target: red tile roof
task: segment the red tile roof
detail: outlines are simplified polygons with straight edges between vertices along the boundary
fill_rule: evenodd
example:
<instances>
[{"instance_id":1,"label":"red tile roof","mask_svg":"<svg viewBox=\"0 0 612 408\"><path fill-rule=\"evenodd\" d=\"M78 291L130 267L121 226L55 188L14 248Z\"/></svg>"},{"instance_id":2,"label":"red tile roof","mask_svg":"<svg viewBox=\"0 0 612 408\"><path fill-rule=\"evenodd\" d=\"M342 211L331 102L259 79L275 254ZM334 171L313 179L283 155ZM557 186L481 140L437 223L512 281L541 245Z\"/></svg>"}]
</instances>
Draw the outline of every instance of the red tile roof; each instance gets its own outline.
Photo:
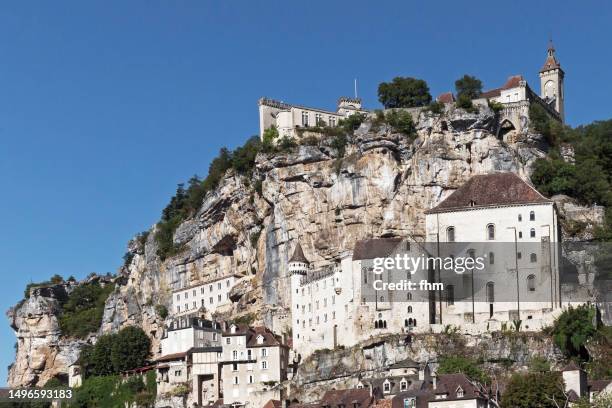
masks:
<instances>
[{"instance_id":1,"label":"red tile roof","mask_svg":"<svg viewBox=\"0 0 612 408\"><path fill-rule=\"evenodd\" d=\"M281 408L282 404L281 405L281 401L272 399L268 401L263 405L263 408Z\"/></svg>"},{"instance_id":2,"label":"red tile roof","mask_svg":"<svg viewBox=\"0 0 612 408\"><path fill-rule=\"evenodd\" d=\"M447 92L440 94L436 99L436 101L446 104L455 102L455 98L452 92Z\"/></svg>"},{"instance_id":3,"label":"red tile roof","mask_svg":"<svg viewBox=\"0 0 612 408\"><path fill-rule=\"evenodd\" d=\"M533 187L514 173L507 172L473 176L462 186L435 207L425 212L428 213L435 213L453 211L473 207L486 207L495 206L553 202L541 194Z\"/></svg>"},{"instance_id":4,"label":"red tile roof","mask_svg":"<svg viewBox=\"0 0 612 408\"><path fill-rule=\"evenodd\" d=\"M505 89L504 90L517 87L519 86L521 81L524 81L522 75L514 75L510 77L509 77L506 82L502 87L501 89Z\"/></svg>"}]
</instances>

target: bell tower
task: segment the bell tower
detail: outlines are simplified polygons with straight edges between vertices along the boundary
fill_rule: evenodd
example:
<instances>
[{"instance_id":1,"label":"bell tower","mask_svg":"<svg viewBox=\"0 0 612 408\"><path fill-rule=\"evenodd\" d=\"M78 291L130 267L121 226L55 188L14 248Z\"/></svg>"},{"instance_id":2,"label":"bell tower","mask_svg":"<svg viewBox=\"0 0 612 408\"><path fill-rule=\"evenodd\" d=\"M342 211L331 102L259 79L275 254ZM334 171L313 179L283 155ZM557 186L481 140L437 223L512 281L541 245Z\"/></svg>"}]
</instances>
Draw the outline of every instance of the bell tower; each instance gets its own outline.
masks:
<instances>
[{"instance_id":1,"label":"bell tower","mask_svg":"<svg viewBox=\"0 0 612 408\"><path fill-rule=\"evenodd\" d=\"M539 73L541 89L540 96L554 108L560 115L562 122L564 122L564 72L561 68L560 64L556 57L554 45L550 40L547 52L547 56L544 64Z\"/></svg>"}]
</instances>

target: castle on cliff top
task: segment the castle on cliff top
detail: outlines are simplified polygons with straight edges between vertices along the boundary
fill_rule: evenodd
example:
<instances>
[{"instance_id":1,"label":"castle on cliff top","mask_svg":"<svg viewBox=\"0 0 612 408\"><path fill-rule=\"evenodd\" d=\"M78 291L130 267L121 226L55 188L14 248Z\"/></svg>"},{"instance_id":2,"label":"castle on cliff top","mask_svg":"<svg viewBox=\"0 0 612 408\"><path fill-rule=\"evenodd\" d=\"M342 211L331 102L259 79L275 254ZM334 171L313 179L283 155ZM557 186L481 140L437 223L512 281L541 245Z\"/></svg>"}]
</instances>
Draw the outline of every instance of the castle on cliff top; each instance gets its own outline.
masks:
<instances>
[{"instance_id":1,"label":"castle on cliff top","mask_svg":"<svg viewBox=\"0 0 612 408\"><path fill-rule=\"evenodd\" d=\"M540 95L536 94L527 83L522 75L514 75L508 78L503 86L485 91L478 98L473 100L474 106L487 106L491 102L500 103L503 107L500 113L500 132L501 136L511 133L525 133L529 128L529 108L531 104L536 104L541 106L551 118L560 122L564 123L564 78L565 74L556 56L554 45L550 41L544 64L539 72L540 82ZM334 127L338 125L339 121L357 113L366 114L371 112L362 107L361 98L340 97L335 111L290 104L267 98L260 98L258 102L259 108L260 136L263 140L263 132L274 125L277 129L280 137L293 137L298 138L303 131L312 128L327 126ZM448 105L455 103L455 95L451 92L446 92L435 98L438 102ZM411 108L419 111L425 107Z\"/></svg>"}]
</instances>

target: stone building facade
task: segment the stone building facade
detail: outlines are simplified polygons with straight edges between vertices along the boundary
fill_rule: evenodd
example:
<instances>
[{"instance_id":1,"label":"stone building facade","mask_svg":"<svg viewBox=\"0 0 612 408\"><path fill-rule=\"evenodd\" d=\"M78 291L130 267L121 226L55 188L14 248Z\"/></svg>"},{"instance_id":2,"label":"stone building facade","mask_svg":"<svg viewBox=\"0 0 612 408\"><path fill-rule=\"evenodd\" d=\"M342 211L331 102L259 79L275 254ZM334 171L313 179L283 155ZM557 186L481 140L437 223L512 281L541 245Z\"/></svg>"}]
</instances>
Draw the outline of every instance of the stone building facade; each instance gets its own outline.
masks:
<instances>
[{"instance_id":1,"label":"stone building facade","mask_svg":"<svg viewBox=\"0 0 612 408\"><path fill-rule=\"evenodd\" d=\"M438 323L462 326L466 324L480 324L523 320L525 328L534 330L546 325L553 317L550 312L561 308L558 244L560 240L560 226L556 207L553 201L546 198L515 173L496 173L475 176L435 207L426 212L426 232L428 242L439 243L440 256L482 257L483 269L473 268L461 274L447 274L443 279L445 286L444 293L440 293L435 306Z\"/></svg>"},{"instance_id":2,"label":"stone building facade","mask_svg":"<svg viewBox=\"0 0 612 408\"><path fill-rule=\"evenodd\" d=\"M176 315L187 315L199 311L214 312L216 308L230 303L229 298L229 293L232 288L240 277L239 275L230 275L209 280L205 282L189 286L174 290L172 294L172 307L171 314Z\"/></svg>"},{"instance_id":3,"label":"stone building facade","mask_svg":"<svg viewBox=\"0 0 612 408\"><path fill-rule=\"evenodd\" d=\"M260 136L263 141L263 134L265 130L273 126L277 128L280 137L290 137L299 138L298 130L308 130L308 128L329 126L334 127L338 125L339 121L348 117L356 113L367 113L367 111L362 109L361 99L357 98L342 97L339 98L336 112L322 109L289 104L279 101L267 98L261 98L258 102L259 108Z\"/></svg>"},{"instance_id":4,"label":"stone building facade","mask_svg":"<svg viewBox=\"0 0 612 408\"><path fill-rule=\"evenodd\" d=\"M278 385L287 378L289 350L282 338L264 327L254 327L232 324L223 334L223 351L220 365L221 369L223 397L223 402L234 407L245 406L262 406L267 400L280 398L280 391Z\"/></svg>"}]
</instances>

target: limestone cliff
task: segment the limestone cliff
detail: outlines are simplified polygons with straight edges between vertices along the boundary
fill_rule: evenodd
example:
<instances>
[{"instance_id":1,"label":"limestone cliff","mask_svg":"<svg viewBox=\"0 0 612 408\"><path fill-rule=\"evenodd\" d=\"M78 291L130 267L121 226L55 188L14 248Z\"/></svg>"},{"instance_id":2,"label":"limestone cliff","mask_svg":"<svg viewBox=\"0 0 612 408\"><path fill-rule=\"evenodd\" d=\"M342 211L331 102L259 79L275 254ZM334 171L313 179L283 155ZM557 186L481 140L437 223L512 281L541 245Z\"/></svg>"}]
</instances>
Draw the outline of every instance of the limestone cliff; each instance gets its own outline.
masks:
<instances>
[{"instance_id":1,"label":"limestone cliff","mask_svg":"<svg viewBox=\"0 0 612 408\"><path fill-rule=\"evenodd\" d=\"M324 136L316 145L301 145L289 153L259 154L252 180L229 171L216 190L207 194L198 214L179 225L173 240L184 248L180 254L162 261L157 254L154 228L145 240L132 240L128 245L131 261L119 271L116 288L107 300L100 332L110 332L131 324L141 326L153 339L153 352L157 354L163 320L156 314L155 305L170 305L171 290L178 284L192 284L235 272L244 277L231 293L232 306L218 312L221 317L233 317L248 313L281 332L289 319L279 319L287 305L286 261L298 238L308 258L320 265L332 261L343 251L352 249L355 240L369 237L422 235L424 230L424 210L430 208L475 174L509 170L527 177L534 159L545 155L547 146L539 135L529 133L498 136L498 124L494 113L484 107L479 113L472 114L452 109L441 115L424 112L416 115L416 137L408 137L383 124L368 120L350 137L343 158ZM16 362L10 370L9 381L10 385L42 384L56 373L65 373L78 354L78 341L63 338L59 332L53 297L35 296L11 310L9 316L18 338Z\"/></svg>"}]
</instances>

